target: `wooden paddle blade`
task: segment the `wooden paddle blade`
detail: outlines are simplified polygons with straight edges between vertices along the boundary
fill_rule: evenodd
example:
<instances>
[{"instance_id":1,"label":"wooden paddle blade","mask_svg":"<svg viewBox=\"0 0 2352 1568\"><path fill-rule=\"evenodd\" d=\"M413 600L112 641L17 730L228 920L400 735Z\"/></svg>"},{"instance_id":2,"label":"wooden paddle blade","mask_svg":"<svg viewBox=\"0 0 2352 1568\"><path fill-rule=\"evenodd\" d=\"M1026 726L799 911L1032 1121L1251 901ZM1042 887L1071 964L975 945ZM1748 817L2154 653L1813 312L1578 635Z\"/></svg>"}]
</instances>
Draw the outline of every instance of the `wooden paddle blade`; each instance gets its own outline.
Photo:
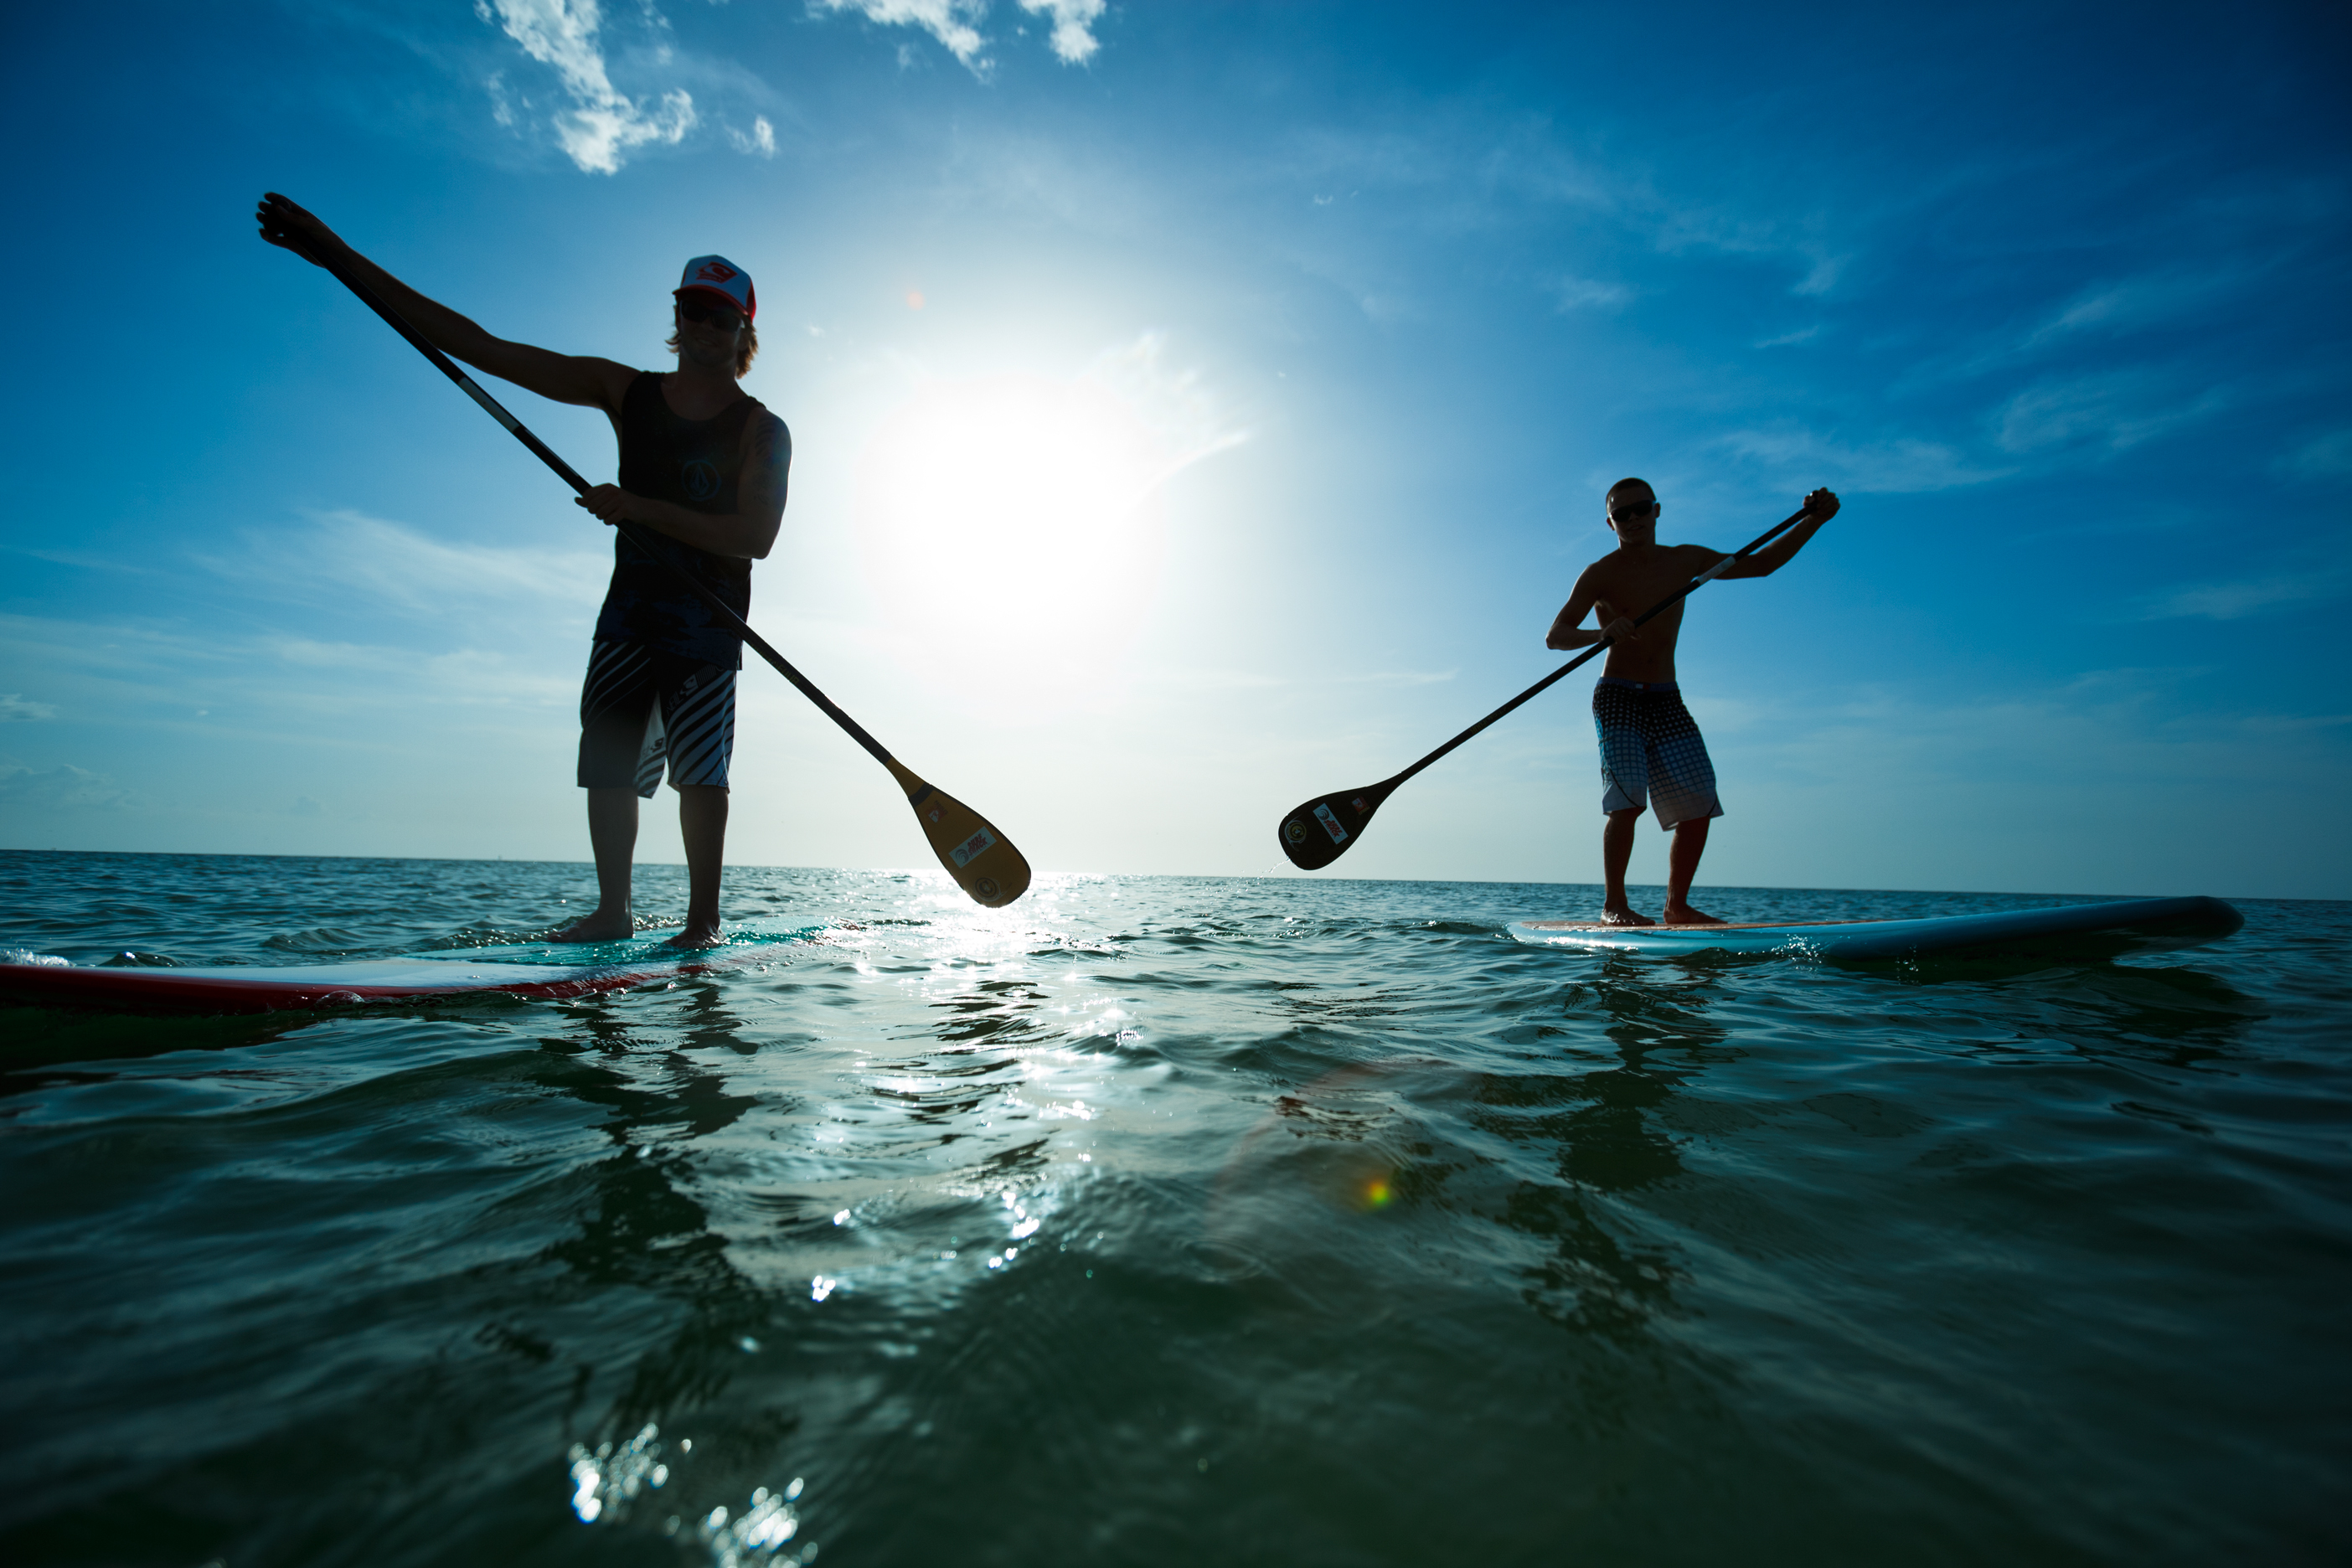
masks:
<instances>
[{"instance_id":1,"label":"wooden paddle blade","mask_svg":"<svg viewBox=\"0 0 2352 1568\"><path fill-rule=\"evenodd\" d=\"M904 788L922 830L943 868L974 900L991 909L1004 906L1019 899L1030 885L1032 874L1024 857L991 824L971 808L925 782L894 759L887 765Z\"/></svg>"},{"instance_id":2,"label":"wooden paddle blade","mask_svg":"<svg viewBox=\"0 0 2352 1568\"><path fill-rule=\"evenodd\" d=\"M1333 793L1304 803L1284 817L1277 830L1277 839L1286 856L1300 869L1314 870L1328 866L1357 843L1369 821L1394 786L1385 784Z\"/></svg>"}]
</instances>

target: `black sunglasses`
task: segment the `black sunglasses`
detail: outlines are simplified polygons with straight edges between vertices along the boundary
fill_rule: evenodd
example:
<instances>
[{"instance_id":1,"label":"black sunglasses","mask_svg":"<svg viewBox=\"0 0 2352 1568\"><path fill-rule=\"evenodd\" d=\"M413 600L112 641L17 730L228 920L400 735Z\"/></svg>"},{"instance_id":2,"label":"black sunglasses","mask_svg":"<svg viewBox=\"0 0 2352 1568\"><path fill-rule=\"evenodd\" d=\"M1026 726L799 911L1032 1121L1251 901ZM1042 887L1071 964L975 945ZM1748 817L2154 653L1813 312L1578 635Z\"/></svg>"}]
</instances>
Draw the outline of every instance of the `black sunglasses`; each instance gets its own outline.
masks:
<instances>
[{"instance_id":1,"label":"black sunglasses","mask_svg":"<svg viewBox=\"0 0 2352 1568\"><path fill-rule=\"evenodd\" d=\"M1654 500L1647 503L1629 505L1622 504L1611 510L1609 514L1612 521L1637 521L1656 511L1657 503Z\"/></svg>"},{"instance_id":2,"label":"black sunglasses","mask_svg":"<svg viewBox=\"0 0 2352 1568\"><path fill-rule=\"evenodd\" d=\"M740 312L733 308L712 300L679 298L676 302L678 313L685 321L699 323L707 322L723 329L730 329L741 325L742 320Z\"/></svg>"}]
</instances>

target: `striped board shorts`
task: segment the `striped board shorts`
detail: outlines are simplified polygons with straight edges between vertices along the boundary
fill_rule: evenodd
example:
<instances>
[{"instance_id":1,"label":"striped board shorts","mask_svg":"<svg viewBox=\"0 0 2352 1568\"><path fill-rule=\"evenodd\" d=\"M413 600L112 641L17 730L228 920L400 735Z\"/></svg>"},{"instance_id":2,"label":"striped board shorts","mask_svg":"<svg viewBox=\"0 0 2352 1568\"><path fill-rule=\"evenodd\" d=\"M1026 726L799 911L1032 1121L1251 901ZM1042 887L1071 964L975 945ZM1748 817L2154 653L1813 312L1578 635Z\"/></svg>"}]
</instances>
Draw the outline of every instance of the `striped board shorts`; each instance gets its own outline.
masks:
<instances>
[{"instance_id":1,"label":"striped board shorts","mask_svg":"<svg viewBox=\"0 0 2352 1568\"><path fill-rule=\"evenodd\" d=\"M633 788L642 798L653 797L667 770L674 787L695 785L727 787L733 739L737 671L625 641L595 640L583 687L577 784L583 788Z\"/></svg>"},{"instance_id":2,"label":"striped board shorts","mask_svg":"<svg viewBox=\"0 0 2352 1568\"><path fill-rule=\"evenodd\" d=\"M1605 813L1641 809L1652 802L1661 828L1672 828L1680 822L1722 816L1714 772L1699 731L1686 710L1675 682L1636 682L1604 677L1594 689L1592 708L1600 745Z\"/></svg>"}]
</instances>

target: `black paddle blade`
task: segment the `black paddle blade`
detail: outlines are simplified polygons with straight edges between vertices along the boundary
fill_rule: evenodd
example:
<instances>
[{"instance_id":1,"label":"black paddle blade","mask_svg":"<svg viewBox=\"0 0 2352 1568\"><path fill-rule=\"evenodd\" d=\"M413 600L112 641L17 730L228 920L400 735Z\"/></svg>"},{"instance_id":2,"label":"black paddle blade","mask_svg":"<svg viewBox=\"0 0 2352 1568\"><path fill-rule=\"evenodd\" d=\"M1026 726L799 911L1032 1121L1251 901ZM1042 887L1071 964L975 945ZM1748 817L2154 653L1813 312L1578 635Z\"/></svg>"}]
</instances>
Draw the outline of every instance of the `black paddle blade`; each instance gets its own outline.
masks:
<instances>
[{"instance_id":1,"label":"black paddle blade","mask_svg":"<svg viewBox=\"0 0 2352 1568\"><path fill-rule=\"evenodd\" d=\"M1284 817L1276 833L1280 847L1294 865L1304 870L1318 870L1330 864L1358 842L1366 826L1394 786L1387 783L1336 793L1306 802Z\"/></svg>"}]
</instances>

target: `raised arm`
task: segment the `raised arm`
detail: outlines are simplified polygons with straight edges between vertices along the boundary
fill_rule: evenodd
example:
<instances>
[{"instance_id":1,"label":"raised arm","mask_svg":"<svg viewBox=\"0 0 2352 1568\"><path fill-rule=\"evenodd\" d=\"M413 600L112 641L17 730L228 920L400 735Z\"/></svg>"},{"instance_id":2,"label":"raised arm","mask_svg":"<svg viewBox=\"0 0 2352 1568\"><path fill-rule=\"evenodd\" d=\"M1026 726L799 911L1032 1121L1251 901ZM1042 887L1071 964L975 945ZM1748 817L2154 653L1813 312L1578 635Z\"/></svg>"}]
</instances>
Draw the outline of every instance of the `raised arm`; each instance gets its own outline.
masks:
<instances>
[{"instance_id":1,"label":"raised arm","mask_svg":"<svg viewBox=\"0 0 2352 1568\"><path fill-rule=\"evenodd\" d=\"M1734 562L1718 575L1724 578L1752 578L1770 575L1791 558L1840 508L1839 498L1824 487L1807 495L1805 508L1811 515L1777 541L1746 559Z\"/></svg>"},{"instance_id":2,"label":"raised arm","mask_svg":"<svg viewBox=\"0 0 2352 1568\"><path fill-rule=\"evenodd\" d=\"M280 195L268 193L256 213L263 240L309 258L311 254L331 255L442 351L478 369L558 402L603 408L616 416L635 370L603 358L567 355L496 338L469 319L417 292L354 250L316 216Z\"/></svg>"}]
</instances>

